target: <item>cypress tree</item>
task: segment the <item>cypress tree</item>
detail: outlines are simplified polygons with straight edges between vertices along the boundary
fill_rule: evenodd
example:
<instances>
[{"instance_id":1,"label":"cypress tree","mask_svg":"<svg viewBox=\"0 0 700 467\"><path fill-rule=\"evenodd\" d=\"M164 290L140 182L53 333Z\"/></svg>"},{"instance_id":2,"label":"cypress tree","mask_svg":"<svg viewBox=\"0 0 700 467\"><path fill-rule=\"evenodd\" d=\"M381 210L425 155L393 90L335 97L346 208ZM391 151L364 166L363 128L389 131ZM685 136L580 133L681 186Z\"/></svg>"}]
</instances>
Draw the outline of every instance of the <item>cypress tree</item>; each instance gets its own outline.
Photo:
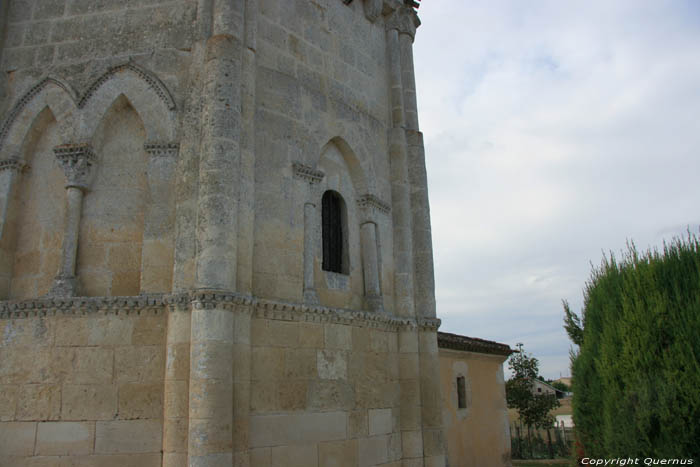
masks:
<instances>
[{"instance_id":1,"label":"cypress tree","mask_svg":"<svg viewBox=\"0 0 700 467\"><path fill-rule=\"evenodd\" d=\"M573 400L573 414L577 435L586 455L590 457L615 457L700 458L700 452L700 328L700 243L695 235L689 234L686 239L676 239L664 245L663 252L653 251L639 253L632 243L620 262L612 254L604 258L600 266L594 269L584 291L584 309L579 319L564 301L565 328L579 351L572 352Z\"/></svg>"}]
</instances>

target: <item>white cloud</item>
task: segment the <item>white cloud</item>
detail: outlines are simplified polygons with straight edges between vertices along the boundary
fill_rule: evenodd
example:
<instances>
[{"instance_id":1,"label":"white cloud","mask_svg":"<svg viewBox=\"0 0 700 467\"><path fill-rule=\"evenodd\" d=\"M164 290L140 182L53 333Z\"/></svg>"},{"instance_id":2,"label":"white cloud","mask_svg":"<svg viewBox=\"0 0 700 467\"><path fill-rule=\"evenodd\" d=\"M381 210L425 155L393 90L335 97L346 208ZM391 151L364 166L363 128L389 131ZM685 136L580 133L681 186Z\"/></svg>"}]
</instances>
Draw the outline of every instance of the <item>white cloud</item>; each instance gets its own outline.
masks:
<instances>
[{"instance_id":1,"label":"white cloud","mask_svg":"<svg viewBox=\"0 0 700 467\"><path fill-rule=\"evenodd\" d=\"M421 128L425 135L435 254L438 312L444 319L443 330L514 343L520 341L540 359L546 377L568 372L568 343L561 327L561 298L568 298L576 310L581 307L581 291L590 271L590 263L599 264L603 251L618 251L632 238L641 249L698 226L700 122L700 6L690 1L555 2L425 0L419 9L422 22L414 44Z\"/></svg>"}]
</instances>

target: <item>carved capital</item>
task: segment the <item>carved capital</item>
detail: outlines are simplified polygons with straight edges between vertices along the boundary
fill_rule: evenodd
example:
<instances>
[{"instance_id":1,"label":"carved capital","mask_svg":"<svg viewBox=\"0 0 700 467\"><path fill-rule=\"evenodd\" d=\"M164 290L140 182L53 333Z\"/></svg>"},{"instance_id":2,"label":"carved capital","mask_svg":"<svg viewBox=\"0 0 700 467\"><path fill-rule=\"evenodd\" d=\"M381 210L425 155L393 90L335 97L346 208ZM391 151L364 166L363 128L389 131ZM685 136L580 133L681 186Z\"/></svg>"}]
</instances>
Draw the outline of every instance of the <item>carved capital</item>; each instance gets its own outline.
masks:
<instances>
[{"instance_id":1,"label":"carved capital","mask_svg":"<svg viewBox=\"0 0 700 467\"><path fill-rule=\"evenodd\" d=\"M94 167L96 163L96 158L90 144L88 143L78 143L61 145L54 148L55 155L65 174L67 181L66 187L75 187L84 191L88 189L94 174Z\"/></svg>"},{"instance_id":2,"label":"carved capital","mask_svg":"<svg viewBox=\"0 0 700 467\"><path fill-rule=\"evenodd\" d=\"M401 34L408 34L413 40L415 37L415 33L417 28L421 23L415 11L410 7L406 5L402 5L394 10L386 17L385 22L386 29L389 30L395 29Z\"/></svg>"},{"instance_id":3,"label":"carved capital","mask_svg":"<svg viewBox=\"0 0 700 467\"><path fill-rule=\"evenodd\" d=\"M144 146L145 151L151 156L166 157L172 158L176 158L179 150L179 143L145 143Z\"/></svg>"},{"instance_id":4,"label":"carved capital","mask_svg":"<svg viewBox=\"0 0 700 467\"><path fill-rule=\"evenodd\" d=\"M292 165L294 177L298 179L303 180L312 185L318 183L322 180L325 175L322 171L314 169L311 167L295 161Z\"/></svg>"},{"instance_id":5,"label":"carved capital","mask_svg":"<svg viewBox=\"0 0 700 467\"><path fill-rule=\"evenodd\" d=\"M390 212L390 206L379 198L371 194L366 194L357 199L357 204L361 213L361 223L372 222L377 223L377 218L380 214L384 215Z\"/></svg>"},{"instance_id":6,"label":"carved capital","mask_svg":"<svg viewBox=\"0 0 700 467\"><path fill-rule=\"evenodd\" d=\"M14 156L7 159L0 161L0 172L7 170L11 171L22 172L28 165L18 157Z\"/></svg>"},{"instance_id":7,"label":"carved capital","mask_svg":"<svg viewBox=\"0 0 700 467\"><path fill-rule=\"evenodd\" d=\"M383 5L383 0L365 0L363 5L366 18L371 22L375 22L380 15L382 11Z\"/></svg>"}]
</instances>

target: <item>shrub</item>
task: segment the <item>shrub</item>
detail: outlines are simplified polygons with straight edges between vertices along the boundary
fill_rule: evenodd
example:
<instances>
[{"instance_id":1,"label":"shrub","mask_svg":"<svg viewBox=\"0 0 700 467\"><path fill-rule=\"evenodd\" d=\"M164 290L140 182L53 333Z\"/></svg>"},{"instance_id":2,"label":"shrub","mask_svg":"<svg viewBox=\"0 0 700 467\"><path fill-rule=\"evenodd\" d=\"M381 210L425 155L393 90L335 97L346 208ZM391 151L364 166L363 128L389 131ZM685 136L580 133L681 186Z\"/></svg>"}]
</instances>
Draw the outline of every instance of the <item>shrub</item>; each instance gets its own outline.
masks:
<instances>
[{"instance_id":1,"label":"shrub","mask_svg":"<svg viewBox=\"0 0 700 467\"><path fill-rule=\"evenodd\" d=\"M573 416L578 439L588 457L700 457L700 415L700 243L697 237L689 234L686 240L677 239L664 246L662 254L655 250L639 254L632 243L619 263L612 254L604 258L600 267L594 269L584 291L584 309L580 318L572 312L565 300L565 327L572 341L580 348L572 352L573 400Z\"/></svg>"}]
</instances>

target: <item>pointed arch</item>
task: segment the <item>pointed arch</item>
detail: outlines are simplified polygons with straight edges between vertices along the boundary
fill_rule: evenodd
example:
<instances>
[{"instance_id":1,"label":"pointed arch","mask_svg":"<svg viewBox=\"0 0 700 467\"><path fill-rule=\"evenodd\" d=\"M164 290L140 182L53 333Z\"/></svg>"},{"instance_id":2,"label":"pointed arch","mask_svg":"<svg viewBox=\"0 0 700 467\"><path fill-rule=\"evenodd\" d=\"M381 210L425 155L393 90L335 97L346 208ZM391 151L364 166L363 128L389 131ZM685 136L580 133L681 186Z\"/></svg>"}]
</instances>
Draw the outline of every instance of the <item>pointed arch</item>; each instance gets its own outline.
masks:
<instances>
[{"instance_id":1,"label":"pointed arch","mask_svg":"<svg viewBox=\"0 0 700 467\"><path fill-rule=\"evenodd\" d=\"M64 134L70 134L78 107L77 94L69 84L60 78L53 76L46 76L26 92L22 96L10 110L0 129L0 150L2 154L1 159L6 159L18 154L28 132L38 117L46 107L49 107Z\"/></svg>"},{"instance_id":2,"label":"pointed arch","mask_svg":"<svg viewBox=\"0 0 700 467\"><path fill-rule=\"evenodd\" d=\"M146 209L151 200L148 184L148 157L143 146L146 139L146 131L144 123L128 97L120 92L95 124L96 129L90 140L97 158L95 175L88 193L83 201L76 272L80 282L81 293L87 296L137 295L140 290L142 248Z\"/></svg>"},{"instance_id":3,"label":"pointed arch","mask_svg":"<svg viewBox=\"0 0 700 467\"><path fill-rule=\"evenodd\" d=\"M29 169L15 174L15 180L7 193L9 201L3 222L2 254L5 258L1 274L7 282L8 298L24 298L40 296L47 293L58 269L60 247L63 236L63 225L65 209L64 194L65 177L55 159L53 148L61 142L61 130L52 108L46 105L35 117L27 130L18 155L20 160L28 163Z\"/></svg>"},{"instance_id":4,"label":"pointed arch","mask_svg":"<svg viewBox=\"0 0 700 467\"><path fill-rule=\"evenodd\" d=\"M80 139L86 140L91 138L102 118L117 98L122 94L126 97L143 122L147 136L147 140L153 142L174 140L176 125L175 102L166 86L152 73L132 63L127 63L110 68L90 86L78 103L81 110L81 119L78 131Z\"/></svg>"}]
</instances>

